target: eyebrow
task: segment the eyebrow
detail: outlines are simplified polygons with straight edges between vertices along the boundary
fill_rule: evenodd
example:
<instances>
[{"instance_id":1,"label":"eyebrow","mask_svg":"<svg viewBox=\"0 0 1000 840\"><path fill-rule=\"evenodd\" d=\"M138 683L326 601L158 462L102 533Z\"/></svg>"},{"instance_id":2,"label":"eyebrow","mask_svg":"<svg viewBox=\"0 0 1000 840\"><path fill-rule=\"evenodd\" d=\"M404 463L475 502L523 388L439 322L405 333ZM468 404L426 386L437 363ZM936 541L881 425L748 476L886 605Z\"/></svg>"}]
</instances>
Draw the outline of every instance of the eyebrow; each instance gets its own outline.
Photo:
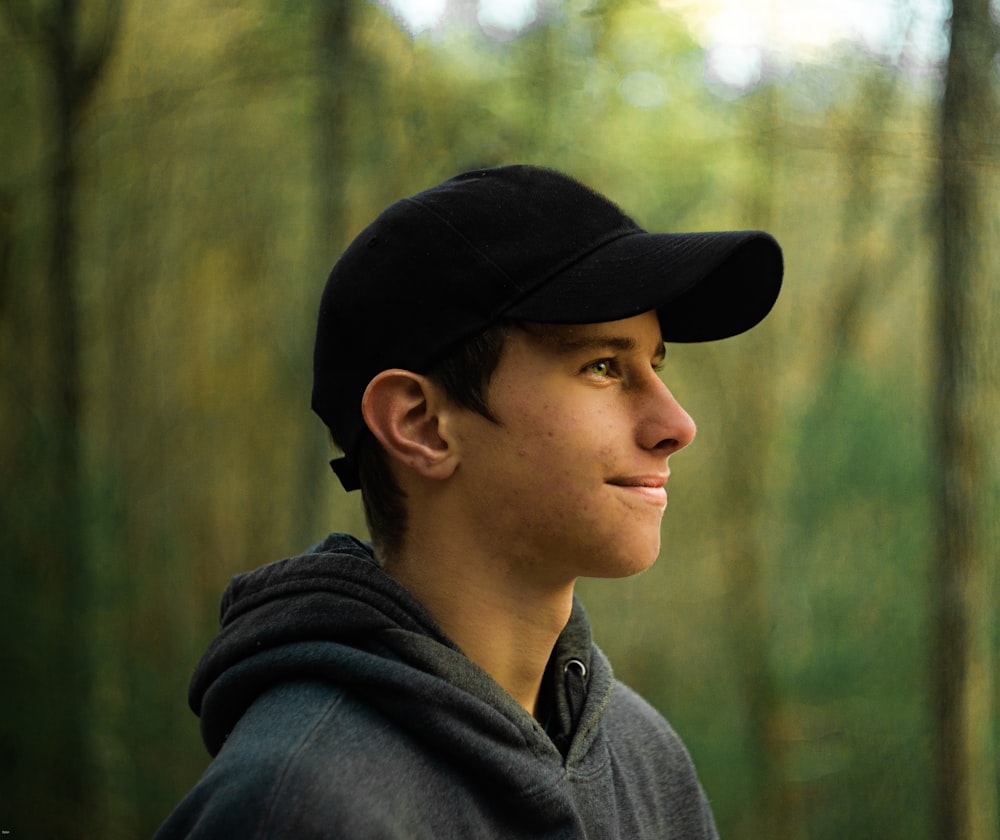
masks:
<instances>
[{"instance_id":1,"label":"eyebrow","mask_svg":"<svg viewBox=\"0 0 1000 840\"><path fill-rule=\"evenodd\" d=\"M530 333L559 352L569 353L586 350L599 350L610 349L621 352L630 352L638 349L638 342L632 336L606 335L591 335L579 337L568 337L548 332L535 332ZM652 357L657 362L662 361L666 355L665 344L661 342Z\"/></svg>"}]
</instances>

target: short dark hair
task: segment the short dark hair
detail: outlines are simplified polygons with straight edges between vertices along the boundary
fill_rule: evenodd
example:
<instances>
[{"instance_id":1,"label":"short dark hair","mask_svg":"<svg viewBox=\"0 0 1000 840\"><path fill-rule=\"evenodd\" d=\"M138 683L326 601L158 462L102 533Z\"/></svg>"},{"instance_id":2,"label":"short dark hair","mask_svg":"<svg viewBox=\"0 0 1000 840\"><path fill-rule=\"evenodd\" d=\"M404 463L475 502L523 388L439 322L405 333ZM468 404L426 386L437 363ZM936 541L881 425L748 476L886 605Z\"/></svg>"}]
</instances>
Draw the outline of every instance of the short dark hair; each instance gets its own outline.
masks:
<instances>
[{"instance_id":1,"label":"short dark hair","mask_svg":"<svg viewBox=\"0 0 1000 840\"><path fill-rule=\"evenodd\" d=\"M495 423L499 422L490 409L488 402L488 387L499 362L511 327L510 323L499 323L474 336L450 351L427 370L426 375L443 387L450 400L485 417ZM407 526L406 496L391 471L386 452L367 427L362 433L358 446L358 467L366 522L377 554L383 557L401 547Z\"/></svg>"}]
</instances>

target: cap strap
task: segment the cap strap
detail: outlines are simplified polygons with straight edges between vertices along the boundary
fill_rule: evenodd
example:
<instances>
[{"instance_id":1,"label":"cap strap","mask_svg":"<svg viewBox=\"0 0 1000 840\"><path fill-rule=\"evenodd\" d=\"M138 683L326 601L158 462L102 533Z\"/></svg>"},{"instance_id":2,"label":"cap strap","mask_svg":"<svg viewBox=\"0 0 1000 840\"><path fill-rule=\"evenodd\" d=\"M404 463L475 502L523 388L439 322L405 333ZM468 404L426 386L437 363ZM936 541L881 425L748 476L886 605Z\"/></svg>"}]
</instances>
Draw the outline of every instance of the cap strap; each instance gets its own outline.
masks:
<instances>
[{"instance_id":1,"label":"cap strap","mask_svg":"<svg viewBox=\"0 0 1000 840\"><path fill-rule=\"evenodd\" d=\"M330 466L344 488L348 492L360 489L361 485L357 466L347 455L330 461Z\"/></svg>"}]
</instances>

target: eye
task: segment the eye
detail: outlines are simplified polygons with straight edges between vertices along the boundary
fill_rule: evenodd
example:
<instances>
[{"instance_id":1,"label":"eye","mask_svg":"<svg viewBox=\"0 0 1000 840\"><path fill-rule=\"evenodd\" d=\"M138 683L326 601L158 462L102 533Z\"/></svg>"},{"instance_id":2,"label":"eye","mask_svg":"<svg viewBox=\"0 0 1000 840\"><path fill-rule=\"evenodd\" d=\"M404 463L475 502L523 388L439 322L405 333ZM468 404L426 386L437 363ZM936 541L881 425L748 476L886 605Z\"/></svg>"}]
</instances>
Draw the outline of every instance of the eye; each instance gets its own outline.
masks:
<instances>
[{"instance_id":1,"label":"eye","mask_svg":"<svg viewBox=\"0 0 1000 840\"><path fill-rule=\"evenodd\" d=\"M602 359L591 362L584 367L584 372L590 373L601 378L609 377L612 372L612 362L608 359Z\"/></svg>"}]
</instances>

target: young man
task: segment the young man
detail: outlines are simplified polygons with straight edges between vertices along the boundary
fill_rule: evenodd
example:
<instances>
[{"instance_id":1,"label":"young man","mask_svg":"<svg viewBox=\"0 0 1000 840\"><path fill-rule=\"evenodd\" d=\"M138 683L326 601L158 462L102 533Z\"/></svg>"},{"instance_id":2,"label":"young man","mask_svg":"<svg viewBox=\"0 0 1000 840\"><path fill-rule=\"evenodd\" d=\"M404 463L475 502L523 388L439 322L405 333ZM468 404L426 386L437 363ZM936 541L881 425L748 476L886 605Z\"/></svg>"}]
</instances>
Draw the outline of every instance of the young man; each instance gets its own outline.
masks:
<instances>
[{"instance_id":1,"label":"young man","mask_svg":"<svg viewBox=\"0 0 1000 840\"><path fill-rule=\"evenodd\" d=\"M717 836L711 812L684 746L660 714L614 678L572 590L579 576L616 577L642 572L658 557L670 456L693 440L696 427L658 376L665 341L700 341L729 337L756 325L775 303L782 277L781 249L765 232L649 234L603 197L561 174L527 165L470 172L392 205L352 243L330 274L321 302L315 354L313 405L345 456L332 464L346 490L362 489L374 548L347 535L332 535L309 553L234 578L223 600L222 629L196 670L189 695L214 762L160 830L160 838L709 838Z\"/></svg>"}]
</instances>

